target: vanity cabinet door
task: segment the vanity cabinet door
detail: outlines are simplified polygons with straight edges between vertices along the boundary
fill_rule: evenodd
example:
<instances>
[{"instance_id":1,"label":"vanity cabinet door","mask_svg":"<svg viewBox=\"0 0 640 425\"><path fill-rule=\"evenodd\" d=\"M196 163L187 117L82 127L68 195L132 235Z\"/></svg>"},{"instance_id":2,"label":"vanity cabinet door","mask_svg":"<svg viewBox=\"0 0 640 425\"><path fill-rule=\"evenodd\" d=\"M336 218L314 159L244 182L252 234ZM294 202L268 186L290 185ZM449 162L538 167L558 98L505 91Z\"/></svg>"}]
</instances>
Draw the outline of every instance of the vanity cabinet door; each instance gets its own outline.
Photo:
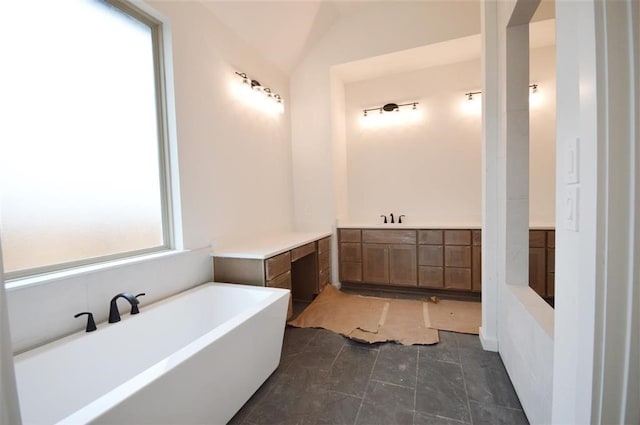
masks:
<instances>
[{"instance_id":1,"label":"vanity cabinet door","mask_svg":"<svg viewBox=\"0 0 640 425\"><path fill-rule=\"evenodd\" d=\"M389 284L389 248L387 245L379 244L363 244L362 256L363 258L363 282L370 283Z\"/></svg>"},{"instance_id":2,"label":"vanity cabinet door","mask_svg":"<svg viewBox=\"0 0 640 425\"><path fill-rule=\"evenodd\" d=\"M418 282L417 275L417 252L416 245L389 245L389 283L393 285L416 286Z\"/></svg>"},{"instance_id":3,"label":"vanity cabinet door","mask_svg":"<svg viewBox=\"0 0 640 425\"><path fill-rule=\"evenodd\" d=\"M529 250L529 286L537 292L540 296L544 297L546 293L546 279L547 275L546 266L546 248L532 247Z\"/></svg>"}]
</instances>

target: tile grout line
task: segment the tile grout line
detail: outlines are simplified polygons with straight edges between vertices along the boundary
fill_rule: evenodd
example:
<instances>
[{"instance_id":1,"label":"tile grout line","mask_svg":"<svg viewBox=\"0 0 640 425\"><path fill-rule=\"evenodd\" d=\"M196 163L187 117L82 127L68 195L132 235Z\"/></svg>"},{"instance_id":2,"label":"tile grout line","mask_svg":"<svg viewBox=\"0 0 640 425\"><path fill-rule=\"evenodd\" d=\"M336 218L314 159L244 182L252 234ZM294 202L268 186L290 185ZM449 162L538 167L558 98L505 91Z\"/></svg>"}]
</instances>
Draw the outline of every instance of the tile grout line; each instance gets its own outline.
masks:
<instances>
[{"instance_id":1,"label":"tile grout line","mask_svg":"<svg viewBox=\"0 0 640 425\"><path fill-rule=\"evenodd\" d=\"M413 414L412 423L415 424L417 411L416 410L417 399L418 383L419 370L420 352L421 350L419 345L416 351L416 371L414 391L413 410Z\"/></svg>"},{"instance_id":2,"label":"tile grout line","mask_svg":"<svg viewBox=\"0 0 640 425\"><path fill-rule=\"evenodd\" d=\"M474 422L470 404L470 400L468 391L468 387L465 375L465 368L463 363L457 336L456 334L455 338L456 346L458 353L458 358L460 362L460 365L464 387L465 394L467 401L467 406L470 422L473 425Z\"/></svg>"},{"instance_id":3,"label":"tile grout line","mask_svg":"<svg viewBox=\"0 0 640 425\"><path fill-rule=\"evenodd\" d=\"M358 409L358 411L354 420L354 425L357 424L364 402L370 383L371 385L373 373L375 369L382 346L379 346L377 351L376 353L376 357L372 366L370 373L369 378L367 381L364 392L362 396L360 405Z\"/></svg>"}]
</instances>

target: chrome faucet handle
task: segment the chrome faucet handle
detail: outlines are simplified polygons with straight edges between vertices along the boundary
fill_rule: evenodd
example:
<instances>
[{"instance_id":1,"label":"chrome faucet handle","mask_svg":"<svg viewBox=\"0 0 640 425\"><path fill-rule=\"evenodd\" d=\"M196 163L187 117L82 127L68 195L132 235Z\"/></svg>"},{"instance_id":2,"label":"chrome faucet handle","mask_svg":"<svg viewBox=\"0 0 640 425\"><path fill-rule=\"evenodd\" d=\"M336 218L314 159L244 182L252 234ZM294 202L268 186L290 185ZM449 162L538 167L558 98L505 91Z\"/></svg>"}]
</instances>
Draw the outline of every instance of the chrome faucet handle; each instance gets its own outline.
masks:
<instances>
[{"instance_id":1,"label":"chrome faucet handle","mask_svg":"<svg viewBox=\"0 0 640 425\"><path fill-rule=\"evenodd\" d=\"M87 321L87 323L85 331L87 332L91 332L96 330L97 329L93 316L94 315L90 312L82 312L75 315L74 314L74 318L77 318L83 315L87 315L88 316Z\"/></svg>"}]
</instances>

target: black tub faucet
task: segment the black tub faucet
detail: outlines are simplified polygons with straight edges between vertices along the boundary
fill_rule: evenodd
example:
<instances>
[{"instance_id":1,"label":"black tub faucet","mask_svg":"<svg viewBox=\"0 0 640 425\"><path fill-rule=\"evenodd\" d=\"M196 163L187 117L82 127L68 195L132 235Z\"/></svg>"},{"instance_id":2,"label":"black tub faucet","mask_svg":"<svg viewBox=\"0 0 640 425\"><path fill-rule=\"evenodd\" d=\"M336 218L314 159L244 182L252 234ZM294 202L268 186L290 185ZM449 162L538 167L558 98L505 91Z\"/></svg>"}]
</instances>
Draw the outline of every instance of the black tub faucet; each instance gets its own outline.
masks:
<instances>
[{"instance_id":1,"label":"black tub faucet","mask_svg":"<svg viewBox=\"0 0 640 425\"><path fill-rule=\"evenodd\" d=\"M381 217L385 220L382 222L386 224L387 222L387 216L385 215L380 215L380 217Z\"/></svg>"},{"instance_id":2,"label":"black tub faucet","mask_svg":"<svg viewBox=\"0 0 640 425\"><path fill-rule=\"evenodd\" d=\"M393 213L391 213L389 214L390 218L390 223L394 223L394 217Z\"/></svg>"},{"instance_id":3,"label":"black tub faucet","mask_svg":"<svg viewBox=\"0 0 640 425\"><path fill-rule=\"evenodd\" d=\"M118 294L112 298L111 303L110 301L109 323L115 323L120 321L120 315L117 306L117 300L120 298L124 298L132 305L131 314L135 314L138 313L137 305L139 302L136 297L131 294L122 292Z\"/></svg>"},{"instance_id":4,"label":"black tub faucet","mask_svg":"<svg viewBox=\"0 0 640 425\"><path fill-rule=\"evenodd\" d=\"M139 300L138 303L134 305L132 305L131 312L132 316L134 314L138 314L139 312L139 307L138 309ZM140 293L136 295L135 294L136 301L139 297L147 295L146 294L146 293Z\"/></svg>"},{"instance_id":5,"label":"black tub faucet","mask_svg":"<svg viewBox=\"0 0 640 425\"><path fill-rule=\"evenodd\" d=\"M96 325L93 316L94 315L90 312L82 312L75 315L74 314L74 318L77 318L83 315L87 315L88 316L87 323L85 331L87 332L91 332L97 330Z\"/></svg>"}]
</instances>

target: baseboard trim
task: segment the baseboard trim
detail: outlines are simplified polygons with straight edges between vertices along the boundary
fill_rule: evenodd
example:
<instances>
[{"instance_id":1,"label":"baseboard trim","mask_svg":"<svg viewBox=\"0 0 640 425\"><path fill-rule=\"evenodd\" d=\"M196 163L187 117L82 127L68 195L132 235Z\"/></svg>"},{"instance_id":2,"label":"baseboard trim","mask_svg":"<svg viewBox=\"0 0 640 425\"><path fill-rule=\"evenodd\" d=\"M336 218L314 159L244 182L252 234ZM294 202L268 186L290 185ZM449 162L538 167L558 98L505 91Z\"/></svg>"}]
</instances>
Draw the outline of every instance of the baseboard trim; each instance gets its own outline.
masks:
<instances>
[{"instance_id":1,"label":"baseboard trim","mask_svg":"<svg viewBox=\"0 0 640 425\"><path fill-rule=\"evenodd\" d=\"M498 352L498 343L497 339L493 338L487 338L484 332L484 331L483 327L479 327L479 336L483 349L486 351Z\"/></svg>"}]
</instances>

